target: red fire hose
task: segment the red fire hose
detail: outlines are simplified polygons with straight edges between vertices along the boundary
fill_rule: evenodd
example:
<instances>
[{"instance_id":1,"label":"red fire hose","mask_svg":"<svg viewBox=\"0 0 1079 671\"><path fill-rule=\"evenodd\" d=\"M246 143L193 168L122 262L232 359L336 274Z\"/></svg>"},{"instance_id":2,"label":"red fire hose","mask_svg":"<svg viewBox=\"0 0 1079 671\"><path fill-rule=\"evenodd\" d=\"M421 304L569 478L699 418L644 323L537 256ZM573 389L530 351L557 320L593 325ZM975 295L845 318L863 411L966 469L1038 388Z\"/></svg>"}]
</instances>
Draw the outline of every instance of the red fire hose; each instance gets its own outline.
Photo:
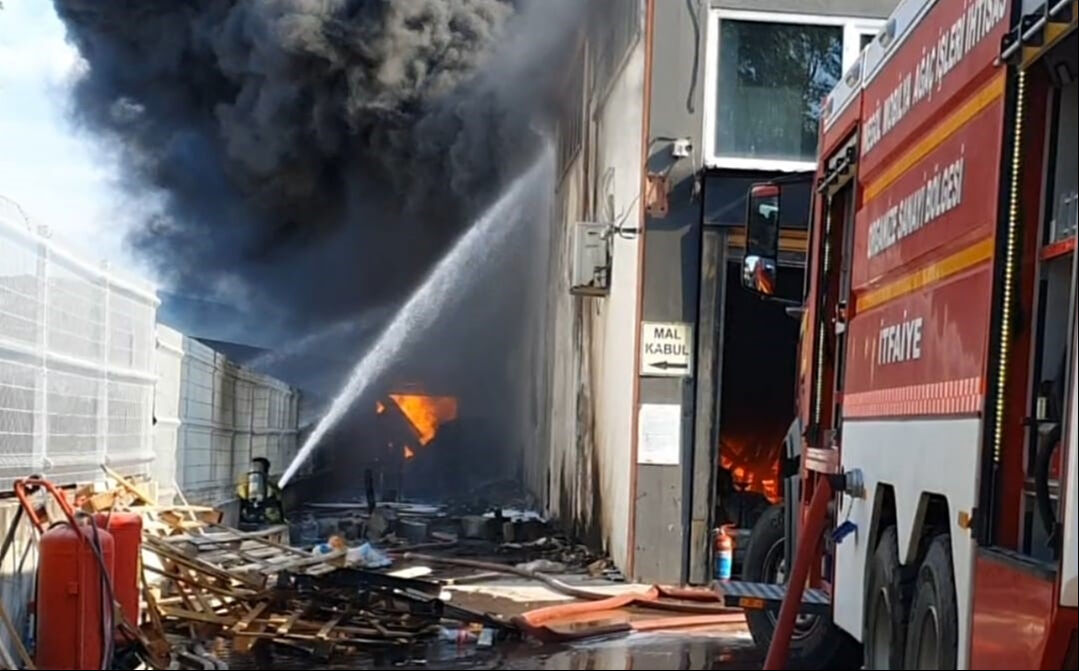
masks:
<instances>
[{"instance_id":1,"label":"red fire hose","mask_svg":"<svg viewBox=\"0 0 1079 671\"><path fill-rule=\"evenodd\" d=\"M763 669L776 671L787 668L790 644L797 615L799 611L810 567L816 556L817 547L826 525L828 506L834 495L832 484L826 476L818 479L798 543L791 574L787 584L787 591L780 610Z\"/></svg>"}]
</instances>

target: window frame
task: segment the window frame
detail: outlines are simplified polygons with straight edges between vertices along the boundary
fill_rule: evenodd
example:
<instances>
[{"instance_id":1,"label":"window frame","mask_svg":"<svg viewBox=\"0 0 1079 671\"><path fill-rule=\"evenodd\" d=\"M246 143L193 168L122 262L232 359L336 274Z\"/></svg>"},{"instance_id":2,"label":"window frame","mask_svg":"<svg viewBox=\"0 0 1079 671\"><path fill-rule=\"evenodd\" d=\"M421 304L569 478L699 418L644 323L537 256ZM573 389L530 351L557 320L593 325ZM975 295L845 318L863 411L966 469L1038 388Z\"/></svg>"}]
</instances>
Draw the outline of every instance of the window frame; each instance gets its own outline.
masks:
<instances>
[{"instance_id":1,"label":"window frame","mask_svg":"<svg viewBox=\"0 0 1079 671\"><path fill-rule=\"evenodd\" d=\"M705 167L712 168L746 170L764 170L782 172L801 172L815 169L816 161L765 159L722 155L717 146L716 129L719 62L719 39L722 20L778 24L839 27L843 32L843 46L842 73L846 73L856 62L861 52L860 44L862 35L877 35L887 19L831 15L713 8L709 11L706 40L703 132L705 155Z\"/></svg>"}]
</instances>

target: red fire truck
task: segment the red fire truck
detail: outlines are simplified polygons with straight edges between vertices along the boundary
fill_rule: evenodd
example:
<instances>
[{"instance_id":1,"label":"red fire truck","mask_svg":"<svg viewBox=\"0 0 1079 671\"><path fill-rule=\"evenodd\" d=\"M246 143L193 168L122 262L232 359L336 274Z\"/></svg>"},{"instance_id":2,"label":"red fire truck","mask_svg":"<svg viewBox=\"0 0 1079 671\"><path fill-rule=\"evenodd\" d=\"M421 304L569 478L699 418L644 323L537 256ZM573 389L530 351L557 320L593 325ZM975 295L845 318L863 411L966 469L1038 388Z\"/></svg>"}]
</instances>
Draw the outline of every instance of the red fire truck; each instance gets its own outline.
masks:
<instances>
[{"instance_id":1,"label":"red fire truck","mask_svg":"<svg viewBox=\"0 0 1079 671\"><path fill-rule=\"evenodd\" d=\"M1076 0L904 0L824 103L805 299L802 321L796 438L800 492L789 502L785 580L790 589L746 581L725 586L727 602L749 608L757 643L772 644L766 668L782 668L788 646L794 666L830 667L862 652L865 668L966 669L1008 668L1075 669L1077 584L1076 252L1079 74ZM785 184L779 180L752 187L748 208L743 283L766 298L775 292L778 225Z\"/></svg>"}]
</instances>

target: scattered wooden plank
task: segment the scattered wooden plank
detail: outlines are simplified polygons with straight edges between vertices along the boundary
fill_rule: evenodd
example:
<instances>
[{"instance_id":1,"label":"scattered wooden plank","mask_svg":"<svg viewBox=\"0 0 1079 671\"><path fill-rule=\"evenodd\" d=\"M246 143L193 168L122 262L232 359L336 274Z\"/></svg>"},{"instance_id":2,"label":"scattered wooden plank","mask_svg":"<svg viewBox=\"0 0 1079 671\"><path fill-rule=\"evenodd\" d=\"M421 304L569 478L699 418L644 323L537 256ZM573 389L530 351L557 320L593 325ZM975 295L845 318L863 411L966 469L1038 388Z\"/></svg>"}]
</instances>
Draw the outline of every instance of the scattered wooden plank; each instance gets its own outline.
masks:
<instances>
[{"instance_id":1,"label":"scattered wooden plank","mask_svg":"<svg viewBox=\"0 0 1079 671\"><path fill-rule=\"evenodd\" d=\"M332 572L338 569L338 566L331 564L324 564L310 567L304 571L305 574L313 576L324 575Z\"/></svg>"},{"instance_id":2,"label":"scattered wooden plank","mask_svg":"<svg viewBox=\"0 0 1079 671\"><path fill-rule=\"evenodd\" d=\"M261 531L251 532L242 532L234 531L237 537L256 541L263 544L278 548L286 552L298 555L310 556L308 552L274 540L269 537L278 534L287 533L287 526L283 525L278 525ZM216 528L229 529L216 524L211 526Z\"/></svg>"},{"instance_id":3,"label":"scattered wooden plank","mask_svg":"<svg viewBox=\"0 0 1079 671\"><path fill-rule=\"evenodd\" d=\"M193 586L225 598L241 599L246 598L251 599L263 597L263 592L250 590L245 588L223 587L210 581L200 578L196 572L192 571L190 575L184 575L178 572L171 572L151 566L145 566L145 570L178 583L183 583ZM165 599L160 601L165 604Z\"/></svg>"},{"instance_id":4,"label":"scattered wooden plank","mask_svg":"<svg viewBox=\"0 0 1079 671\"><path fill-rule=\"evenodd\" d=\"M97 493L90 496L87 500L86 507L88 512L94 513L113 509L117 502L118 497L115 491L111 490L105 492Z\"/></svg>"},{"instance_id":5,"label":"scattered wooden plank","mask_svg":"<svg viewBox=\"0 0 1079 671\"><path fill-rule=\"evenodd\" d=\"M191 579L192 592L193 591L199 604L204 611L210 612L214 612L214 607L210 602L206 595L206 591L202 589L197 578L195 578L194 572L189 569L186 571Z\"/></svg>"},{"instance_id":6,"label":"scattered wooden plank","mask_svg":"<svg viewBox=\"0 0 1079 671\"><path fill-rule=\"evenodd\" d=\"M268 607L269 601L263 601L258 603L252 608L248 612L243 618L232 627L232 632L235 634L240 633L247 629L253 621L257 619L262 612Z\"/></svg>"},{"instance_id":7,"label":"scattered wooden plank","mask_svg":"<svg viewBox=\"0 0 1079 671\"><path fill-rule=\"evenodd\" d=\"M292 629L300 618L304 615L307 610L306 605L304 607L294 610L285 622L280 625L276 630L277 634L283 636L289 634Z\"/></svg>"},{"instance_id":8,"label":"scattered wooden plank","mask_svg":"<svg viewBox=\"0 0 1079 671\"><path fill-rule=\"evenodd\" d=\"M201 560L211 563L216 563L234 559L238 556L251 558L253 560L258 560L281 556L281 551L271 547L257 547L246 549L238 549L243 555L237 555L236 551L228 550L217 550L210 552L202 552L198 555Z\"/></svg>"},{"instance_id":9,"label":"scattered wooden plank","mask_svg":"<svg viewBox=\"0 0 1079 671\"><path fill-rule=\"evenodd\" d=\"M214 507L197 505L157 504L150 504L143 503L125 507L130 512L141 514L158 514L162 512L194 513L209 512L215 511ZM199 520L189 514L190 521L198 522Z\"/></svg>"},{"instance_id":10,"label":"scattered wooden plank","mask_svg":"<svg viewBox=\"0 0 1079 671\"><path fill-rule=\"evenodd\" d=\"M260 635L265 631L268 623L262 622L256 622L251 625L250 630L237 635L234 640L233 647L234 651L243 654L248 653L261 637Z\"/></svg>"},{"instance_id":11,"label":"scattered wooden plank","mask_svg":"<svg viewBox=\"0 0 1079 671\"><path fill-rule=\"evenodd\" d=\"M166 607L162 607L161 612L163 617L216 625L230 629L236 625L237 621L236 617L223 616L212 612L208 613L184 608Z\"/></svg>"},{"instance_id":12,"label":"scattered wooden plank","mask_svg":"<svg viewBox=\"0 0 1079 671\"><path fill-rule=\"evenodd\" d=\"M326 564L345 557L347 552L343 550L338 550L333 552L321 555L308 555L307 557L276 564L261 570L264 575L286 571L290 571L319 564Z\"/></svg>"},{"instance_id":13,"label":"scattered wooden plank","mask_svg":"<svg viewBox=\"0 0 1079 671\"><path fill-rule=\"evenodd\" d=\"M155 502L151 496L133 483L129 479L115 471L105 464L101 464L102 470L111 478L116 481L119 486L147 504L154 506Z\"/></svg>"},{"instance_id":14,"label":"scattered wooden plank","mask_svg":"<svg viewBox=\"0 0 1079 671\"><path fill-rule=\"evenodd\" d=\"M193 569L199 573L228 581L237 580L245 583L250 587L261 590L265 583L265 578L255 578L251 576L232 572L210 563L201 561L197 555L187 555L151 537L145 537L143 547L163 558L185 567Z\"/></svg>"},{"instance_id":15,"label":"scattered wooden plank","mask_svg":"<svg viewBox=\"0 0 1079 671\"><path fill-rule=\"evenodd\" d=\"M325 622L316 635L316 638L322 640L327 640L333 631L345 617L345 613L339 613L329 620Z\"/></svg>"}]
</instances>

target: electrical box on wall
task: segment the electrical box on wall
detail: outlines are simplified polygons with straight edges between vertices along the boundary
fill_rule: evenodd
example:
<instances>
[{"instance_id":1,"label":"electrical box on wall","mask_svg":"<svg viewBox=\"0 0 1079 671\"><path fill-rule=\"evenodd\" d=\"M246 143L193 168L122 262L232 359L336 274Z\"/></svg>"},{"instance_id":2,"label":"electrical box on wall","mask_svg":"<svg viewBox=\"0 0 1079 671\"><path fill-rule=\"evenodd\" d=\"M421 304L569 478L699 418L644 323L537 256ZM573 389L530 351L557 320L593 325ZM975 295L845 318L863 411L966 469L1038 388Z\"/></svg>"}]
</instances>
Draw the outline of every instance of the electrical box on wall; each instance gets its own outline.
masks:
<instances>
[{"instance_id":1,"label":"electrical box on wall","mask_svg":"<svg viewBox=\"0 0 1079 671\"><path fill-rule=\"evenodd\" d=\"M595 222L576 222L573 231L573 248L572 271L570 292L575 295L606 296L609 288L610 246L609 225Z\"/></svg>"}]
</instances>

